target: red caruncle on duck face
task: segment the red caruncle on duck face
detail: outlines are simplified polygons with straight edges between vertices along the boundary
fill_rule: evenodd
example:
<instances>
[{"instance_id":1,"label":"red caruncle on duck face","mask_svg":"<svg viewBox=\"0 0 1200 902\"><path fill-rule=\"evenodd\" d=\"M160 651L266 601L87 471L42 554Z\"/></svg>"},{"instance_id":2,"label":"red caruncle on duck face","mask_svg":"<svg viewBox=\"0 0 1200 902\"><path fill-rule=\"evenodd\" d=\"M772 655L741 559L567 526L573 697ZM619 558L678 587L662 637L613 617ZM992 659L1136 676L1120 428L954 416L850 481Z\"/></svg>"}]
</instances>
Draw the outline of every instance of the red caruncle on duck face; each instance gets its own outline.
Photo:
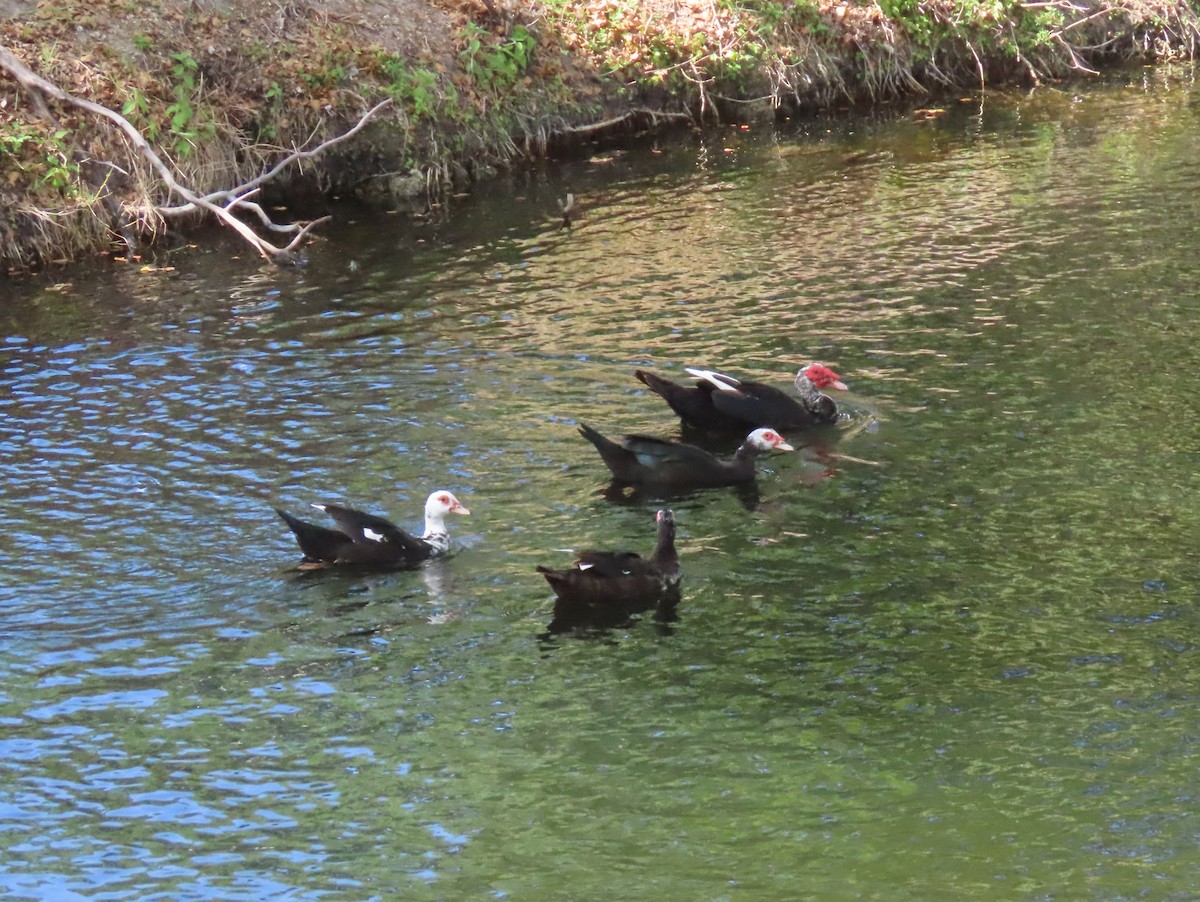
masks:
<instances>
[{"instance_id":1,"label":"red caruncle on duck face","mask_svg":"<svg viewBox=\"0 0 1200 902\"><path fill-rule=\"evenodd\" d=\"M446 491L439 491L434 493L429 497L427 511L438 510L442 513L451 513L465 515L470 513L467 507L455 497L453 493Z\"/></svg>"},{"instance_id":2,"label":"red caruncle on duck face","mask_svg":"<svg viewBox=\"0 0 1200 902\"><path fill-rule=\"evenodd\" d=\"M836 373L826 366L819 364L814 364L805 369L805 375L818 389L833 388L839 390L847 390L847 387Z\"/></svg>"}]
</instances>

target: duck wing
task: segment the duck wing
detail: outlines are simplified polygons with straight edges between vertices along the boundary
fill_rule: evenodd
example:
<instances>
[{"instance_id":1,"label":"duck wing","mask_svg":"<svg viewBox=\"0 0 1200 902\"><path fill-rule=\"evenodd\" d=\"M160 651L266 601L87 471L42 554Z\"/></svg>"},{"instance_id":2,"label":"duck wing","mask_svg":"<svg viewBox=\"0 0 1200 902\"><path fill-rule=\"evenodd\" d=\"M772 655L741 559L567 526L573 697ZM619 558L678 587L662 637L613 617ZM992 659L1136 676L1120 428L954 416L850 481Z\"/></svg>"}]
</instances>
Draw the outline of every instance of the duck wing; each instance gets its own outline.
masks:
<instances>
[{"instance_id":1,"label":"duck wing","mask_svg":"<svg viewBox=\"0 0 1200 902\"><path fill-rule=\"evenodd\" d=\"M692 445L636 434L624 436L623 447L634 456L642 466L651 469L686 467L697 468L707 468L719 462L717 458L706 450Z\"/></svg>"},{"instance_id":2,"label":"duck wing","mask_svg":"<svg viewBox=\"0 0 1200 902\"><path fill-rule=\"evenodd\" d=\"M578 554L573 570L593 579L614 579L645 574L651 565L648 561L635 552L583 551Z\"/></svg>"},{"instance_id":3,"label":"duck wing","mask_svg":"<svg viewBox=\"0 0 1200 902\"><path fill-rule=\"evenodd\" d=\"M703 448L675 441L666 441L639 435L625 436L624 448L637 459L639 467L639 482L664 487L699 487L718 486L742 480L745 476L733 462L721 459Z\"/></svg>"},{"instance_id":4,"label":"duck wing","mask_svg":"<svg viewBox=\"0 0 1200 902\"><path fill-rule=\"evenodd\" d=\"M643 370L635 370L636 378L665 400L684 423L701 430L740 431L742 423L725 416L716 410L711 397L716 393L712 384L704 380L698 381L695 386L683 386Z\"/></svg>"},{"instance_id":5,"label":"duck wing","mask_svg":"<svg viewBox=\"0 0 1200 902\"><path fill-rule=\"evenodd\" d=\"M772 386L757 382L738 379L718 372L689 366L685 371L696 378L697 390L708 391L707 403L712 411L706 419L710 425L718 425L723 429L741 429L747 426L760 427L789 428L795 419L808 420L804 408L789 395Z\"/></svg>"},{"instance_id":6,"label":"duck wing","mask_svg":"<svg viewBox=\"0 0 1200 902\"><path fill-rule=\"evenodd\" d=\"M558 570L542 566L537 567L552 588L556 596L554 619L559 624L588 622L593 625L612 624L653 606L667 590L667 581L646 562L642 561L645 572L623 574L594 572L595 568L583 570L575 568Z\"/></svg>"},{"instance_id":7,"label":"duck wing","mask_svg":"<svg viewBox=\"0 0 1200 902\"><path fill-rule=\"evenodd\" d=\"M712 401L714 408L721 413L755 427L771 426L777 429L791 428L808 423L813 419L811 412L790 395L773 386L757 382L741 382L734 388L712 392Z\"/></svg>"},{"instance_id":8,"label":"duck wing","mask_svg":"<svg viewBox=\"0 0 1200 902\"><path fill-rule=\"evenodd\" d=\"M428 543L421 539L412 535L383 518L351 508L331 504L313 505L326 512L334 521L343 535L356 545L390 545L411 554L417 554L428 551Z\"/></svg>"}]
</instances>

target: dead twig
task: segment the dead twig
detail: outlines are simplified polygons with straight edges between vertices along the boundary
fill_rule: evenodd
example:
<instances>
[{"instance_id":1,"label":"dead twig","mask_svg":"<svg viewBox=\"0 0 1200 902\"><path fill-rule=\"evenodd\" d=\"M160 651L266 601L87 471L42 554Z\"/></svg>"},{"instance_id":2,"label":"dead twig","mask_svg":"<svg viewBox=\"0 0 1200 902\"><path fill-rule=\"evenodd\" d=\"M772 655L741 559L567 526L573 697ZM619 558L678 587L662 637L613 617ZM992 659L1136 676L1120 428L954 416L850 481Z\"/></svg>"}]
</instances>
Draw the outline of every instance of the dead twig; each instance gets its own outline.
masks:
<instances>
[{"instance_id":1,"label":"dead twig","mask_svg":"<svg viewBox=\"0 0 1200 902\"><path fill-rule=\"evenodd\" d=\"M565 134L578 134L585 135L600 132L641 117L649 118L655 125L659 119L670 121L691 121L692 117L685 113L673 113L643 109L639 109L599 122L577 126L562 126L555 131Z\"/></svg>"},{"instance_id":2,"label":"dead twig","mask_svg":"<svg viewBox=\"0 0 1200 902\"><path fill-rule=\"evenodd\" d=\"M155 207L152 212L158 217L175 216L199 210L206 211L234 230L267 260L289 258L295 249L314 227L330 220L324 217L302 225L298 223L286 226L276 225L257 204L247 202L264 184L290 165L314 157L357 133L380 111L392 102L385 100L364 113L352 128L307 150L295 150L270 169L242 185L202 196L180 183L138 129L117 112L69 93L34 72L6 48L0 47L0 68L6 71L26 90L39 114L54 121L44 99L45 95L105 119L115 124L150 165L170 194L184 200L182 205ZM265 227L274 231L298 232L284 248L274 245L262 238L248 225L233 214L243 208L254 214Z\"/></svg>"}]
</instances>

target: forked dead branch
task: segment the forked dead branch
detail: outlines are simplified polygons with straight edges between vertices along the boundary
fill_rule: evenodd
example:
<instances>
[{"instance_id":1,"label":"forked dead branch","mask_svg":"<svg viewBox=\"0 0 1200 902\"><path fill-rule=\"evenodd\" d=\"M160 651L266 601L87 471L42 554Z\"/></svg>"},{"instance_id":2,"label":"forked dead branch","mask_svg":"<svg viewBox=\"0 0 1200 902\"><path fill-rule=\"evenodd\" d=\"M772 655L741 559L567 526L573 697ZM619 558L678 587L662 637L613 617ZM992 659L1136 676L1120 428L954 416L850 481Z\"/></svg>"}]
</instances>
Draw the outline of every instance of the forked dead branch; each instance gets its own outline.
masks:
<instances>
[{"instance_id":1,"label":"forked dead branch","mask_svg":"<svg viewBox=\"0 0 1200 902\"><path fill-rule=\"evenodd\" d=\"M302 223L278 224L252 199L264 185L290 166L311 158L352 137L393 101L385 99L364 113L353 127L308 149L294 150L269 169L252 179L234 187L199 195L180 182L139 130L116 111L71 94L33 71L6 48L0 47L0 68L9 73L25 90L39 115L55 123L54 115L46 102L47 97L76 107L113 123L124 135L161 181L170 197L178 198L182 203L126 211L132 220L141 220L148 216L160 221L195 214L203 210L235 231L267 260L288 261L312 229L329 220L328 216ZM294 235L286 246L278 246L264 239L248 224L238 217L238 213L252 214L263 230Z\"/></svg>"}]
</instances>

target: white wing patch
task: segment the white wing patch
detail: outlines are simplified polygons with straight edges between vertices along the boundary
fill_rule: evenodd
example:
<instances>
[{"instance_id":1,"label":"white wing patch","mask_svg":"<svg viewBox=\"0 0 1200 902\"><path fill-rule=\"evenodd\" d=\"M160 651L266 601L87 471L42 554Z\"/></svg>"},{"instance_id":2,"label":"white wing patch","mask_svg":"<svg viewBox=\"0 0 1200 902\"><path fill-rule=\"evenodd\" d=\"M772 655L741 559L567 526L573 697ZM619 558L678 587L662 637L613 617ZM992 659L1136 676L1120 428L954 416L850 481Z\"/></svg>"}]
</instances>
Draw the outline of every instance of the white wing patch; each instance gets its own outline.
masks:
<instances>
[{"instance_id":1,"label":"white wing patch","mask_svg":"<svg viewBox=\"0 0 1200 902\"><path fill-rule=\"evenodd\" d=\"M685 371L694 376L710 383L719 390L730 392L739 392L739 383L735 379L716 372L695 368L685 368Z\"/></svg>"},{"instance_id":2,"label":"white wing patch","mask_svg":"<svg viewBox=\"0 0 1200 902\"><path fill-rule=\"evenodd\" d=\"M385 541L384 535L373 530L368 527L363 527L363 535L369 540L381 543Z\"/></svg>"}]
</instances>

